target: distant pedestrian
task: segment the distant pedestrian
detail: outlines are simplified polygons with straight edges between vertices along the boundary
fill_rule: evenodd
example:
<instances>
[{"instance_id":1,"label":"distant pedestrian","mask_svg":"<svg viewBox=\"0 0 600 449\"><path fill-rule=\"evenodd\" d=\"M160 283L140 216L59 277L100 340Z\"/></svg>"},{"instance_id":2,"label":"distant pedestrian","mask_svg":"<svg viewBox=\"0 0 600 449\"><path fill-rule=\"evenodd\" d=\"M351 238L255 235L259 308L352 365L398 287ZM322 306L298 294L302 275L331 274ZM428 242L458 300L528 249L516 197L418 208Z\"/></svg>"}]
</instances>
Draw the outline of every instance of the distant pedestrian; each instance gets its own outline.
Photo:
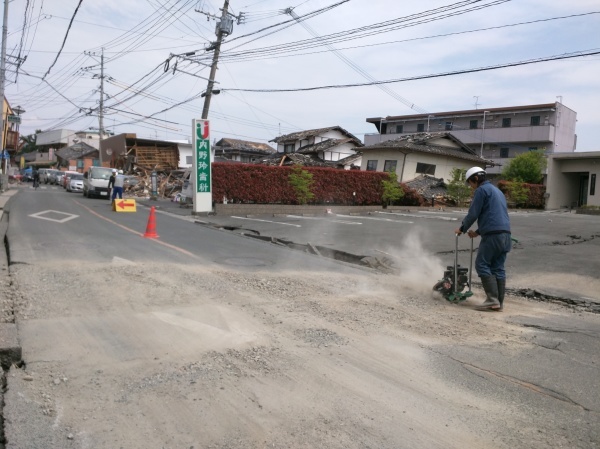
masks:
<instances>
[{"instance_id":1,"label":"distant pedestrian","mask_svg":"<svg viewBox=\"0 0 600 449\"><path fill-rule=\"evenodd\" d=\"M486 180L486 173L481 167L472 167L466 173L467 184L475 191L469 210L460 227L454 231L458 235L467 232L471 239L481 235L481 242L478 249L475 264L476 271L481 280L487 299L480 305L475 308L479 310L487 310L502 311L505 293L506 277L504 264L508 253L511 249L511 230L505 195L499 189ZM475 231L469 229L476 220L479 228Z\"/></svg>"},{"instance_id":2,"label":"distant pedestrian","mask_svg":"<svg viewBox=\"0 0 600 449\"><path fill-rule=\"evenodd\" d=\"M123 170L119 170L115 178L113 191L112 198L113 202L115 200L117 196L121 199L122 199L123 190L124 182L125 178L123 174Z\"/></svg>"},{"instance_id":3,"label":"distant pedestrian","mask_svg":"<svg viewBox=\"0 0 600 449\"><path fill-rule=\"evenodd\" d=\"M37 170L33 170L33 186L36 190L39 187L40 179L39 171Z\"/></svg>"},{"instance_id":4,"label":"distant pedestrian","mask_svg":"<svg viewBox=\"0 0 600 449\"><path fill-rule=\"evenodd\" d=\"M113 197L114 191L114 186L115 180L117 173L117 169L113 169L112 172L111 176L109 177L108 188L108 197L111 202L114 200L114 195ZM113 194L111 194L111 189L113 189Z\"/></svg>"}]
</instances>

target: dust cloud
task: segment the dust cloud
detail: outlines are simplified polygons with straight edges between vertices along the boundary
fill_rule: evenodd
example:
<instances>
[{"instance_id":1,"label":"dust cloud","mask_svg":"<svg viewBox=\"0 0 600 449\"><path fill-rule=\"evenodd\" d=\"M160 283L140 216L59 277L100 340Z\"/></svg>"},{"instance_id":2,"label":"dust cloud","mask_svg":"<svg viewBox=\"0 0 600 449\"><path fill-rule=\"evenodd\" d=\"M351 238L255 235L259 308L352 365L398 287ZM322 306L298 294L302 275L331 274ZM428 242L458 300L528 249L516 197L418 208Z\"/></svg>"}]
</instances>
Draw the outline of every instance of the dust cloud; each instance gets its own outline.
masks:
<instances>
[{"instance_id":1,"label":"dust cloud","mask_svg":"<svg viewBox=\"0 0 600 449\"><path fill-rule=\"evenodd\" d=\"M423 247L422 243L423 235L419 230L414 230L406 234L400 248L389 248L387 251L394 260L394 264L398 271L398 277L402 286L416 292L431 294L432 288L435 283L443 277L445 266L451 264L451 260L446 261L446 263L436 256L426 251Z\"/></svg>"}]
</instances>

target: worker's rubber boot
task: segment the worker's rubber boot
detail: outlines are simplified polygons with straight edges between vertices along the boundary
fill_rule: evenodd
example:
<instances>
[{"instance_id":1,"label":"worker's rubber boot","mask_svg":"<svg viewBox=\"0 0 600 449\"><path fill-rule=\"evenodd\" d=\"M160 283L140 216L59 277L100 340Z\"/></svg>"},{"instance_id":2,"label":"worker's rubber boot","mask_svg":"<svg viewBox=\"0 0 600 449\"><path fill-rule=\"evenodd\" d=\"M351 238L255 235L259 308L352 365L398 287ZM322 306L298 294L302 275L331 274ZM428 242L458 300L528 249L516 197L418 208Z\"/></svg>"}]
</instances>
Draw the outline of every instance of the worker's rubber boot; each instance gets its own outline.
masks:
<instances>
[{"instance_id":1,"label":"worker's rubber boot","mask_svg":"<svg viewBox=\"0 0 600 449\"><path fill-rule=\"evenodd\" d=\"M475 307L477 310L490 311L499 311L501 307L500 303L498 299L498 286L497 281L495 276L491 275L489 276L482 276L481 279L482 285L486 294L486 300L480 305Z\"/></svg>"},{"instance_id":2,"label":"worker's rubber boot","mask_svg":"<svg viewBox=\"0 0 600 449\"><path fill-rule=\"evenodd\" d=\"M503 304L504 300L505 292L506 279L503 279L497 278L498 299L500 306L499 312L503 310Z\"/></svg>"}]
</instances>

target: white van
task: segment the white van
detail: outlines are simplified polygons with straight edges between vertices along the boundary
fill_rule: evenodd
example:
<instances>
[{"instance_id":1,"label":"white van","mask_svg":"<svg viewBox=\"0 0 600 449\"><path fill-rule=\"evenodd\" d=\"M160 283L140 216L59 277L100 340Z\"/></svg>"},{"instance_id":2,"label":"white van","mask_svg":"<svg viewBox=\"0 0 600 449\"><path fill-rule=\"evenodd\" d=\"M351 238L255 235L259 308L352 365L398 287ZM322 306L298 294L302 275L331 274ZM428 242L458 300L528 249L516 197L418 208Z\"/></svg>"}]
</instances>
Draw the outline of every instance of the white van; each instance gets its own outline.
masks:
<instances>
[{"instance_id":1,"label":"white van","mask_svg":"<svg viewBox=\"0 0 600 449\"><path fill-rule=\"evenodd\" d=\"M109 179L112 174L112 168L100 167L90 167L88 171L84 173L83 188L83 195L90 198L94 196L103 197L108 197L110 193L108 186Z\"/></svg>"}]
</instances>

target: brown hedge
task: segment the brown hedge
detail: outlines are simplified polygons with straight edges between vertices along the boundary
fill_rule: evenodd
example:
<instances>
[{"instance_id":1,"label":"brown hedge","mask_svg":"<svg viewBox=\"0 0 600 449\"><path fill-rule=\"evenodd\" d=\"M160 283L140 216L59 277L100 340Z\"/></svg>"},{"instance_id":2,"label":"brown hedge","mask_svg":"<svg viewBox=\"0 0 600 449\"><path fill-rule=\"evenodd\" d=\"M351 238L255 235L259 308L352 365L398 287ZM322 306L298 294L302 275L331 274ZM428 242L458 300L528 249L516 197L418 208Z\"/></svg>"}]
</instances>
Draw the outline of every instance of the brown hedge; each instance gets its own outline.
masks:
<instances>
[{"instance_id":1,"label":"brown hedge","mask_svg":"<svg viewBox=\"0 0 600 449\"><path fill-rule=\"evenodd\" d=\"M280 204L297 204L295 192L289 183L289 176L291 172L291 167L278 167L248 164L212 163L213 187L213 197L216 202L223 203L223 198L236 203ZM382 203L382 180L387 178L387 174L382 172L370 172L314 167L305 167L313 176L313 184L314 204L350 205L378 205ZM397 203L404 205L421 205L421 199L416 191L401 184L405 193L404 198Z\"/></svg>"}]
</instances>

